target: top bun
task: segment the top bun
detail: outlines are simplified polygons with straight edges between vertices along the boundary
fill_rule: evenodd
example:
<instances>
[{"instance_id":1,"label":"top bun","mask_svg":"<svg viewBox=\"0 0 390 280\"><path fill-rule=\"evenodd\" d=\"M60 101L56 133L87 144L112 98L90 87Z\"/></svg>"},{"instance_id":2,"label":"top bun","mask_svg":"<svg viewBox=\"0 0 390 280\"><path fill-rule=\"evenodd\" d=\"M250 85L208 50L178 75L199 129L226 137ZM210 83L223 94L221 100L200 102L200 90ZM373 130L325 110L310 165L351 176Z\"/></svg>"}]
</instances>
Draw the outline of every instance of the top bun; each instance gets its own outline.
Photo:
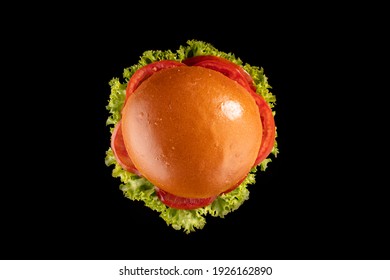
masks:
<instances>
[{"instance_id":1,"label":"top bun","mask_svg":"<svg viewBox=\"0 0 390 280\"><path fill-rule=\"evenodd\" d=\"M253 98L242 86L218 72L210 69L194 66L182 66L160 70L144 81L128 99L122 112L122 132L126 149L133 163L143 176L159 188L173 195L188 198L206 198L217 195L231 188L247 176L254 164L261 145L262 135L262 125L258 108Z\"/></svg>"}]
</instances>

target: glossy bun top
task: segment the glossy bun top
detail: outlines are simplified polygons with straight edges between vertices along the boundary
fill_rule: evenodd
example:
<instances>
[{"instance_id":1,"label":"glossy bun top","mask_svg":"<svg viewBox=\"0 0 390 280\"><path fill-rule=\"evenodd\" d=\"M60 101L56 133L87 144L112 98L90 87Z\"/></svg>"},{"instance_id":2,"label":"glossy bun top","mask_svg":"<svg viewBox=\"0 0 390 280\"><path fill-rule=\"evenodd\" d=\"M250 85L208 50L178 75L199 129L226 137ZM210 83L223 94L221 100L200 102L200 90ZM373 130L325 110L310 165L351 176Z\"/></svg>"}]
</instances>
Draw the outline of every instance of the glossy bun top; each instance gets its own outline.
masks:
<instances>
[{"instance_id":1,"label":"glossy bun top","mask_svg":"<svg viewBox=\"0 0 390 280\"><path fill-rule=\"evenodd\" d=\"M217 195L229 189L246 176L253 166L261 144L262 134L262 125L257 105L249 93L241 86L217 71L197 66L181 66L158 71L142 83L128 99L122 113L122 132L126 149L132 161L141 174L156 186L173 195L190 198L205 198Z\"/></svg>"}]
</instances>

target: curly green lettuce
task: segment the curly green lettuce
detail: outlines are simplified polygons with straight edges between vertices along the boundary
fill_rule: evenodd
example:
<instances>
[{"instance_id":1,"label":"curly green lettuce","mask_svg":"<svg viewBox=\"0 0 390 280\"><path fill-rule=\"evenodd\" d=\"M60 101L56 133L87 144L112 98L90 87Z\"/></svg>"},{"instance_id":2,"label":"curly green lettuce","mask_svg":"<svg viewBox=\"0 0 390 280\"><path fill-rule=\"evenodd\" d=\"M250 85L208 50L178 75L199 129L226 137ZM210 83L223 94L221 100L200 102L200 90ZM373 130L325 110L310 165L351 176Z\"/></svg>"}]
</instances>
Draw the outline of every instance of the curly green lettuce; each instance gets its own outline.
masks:
<instances>
[{"instance_id":1,"label":"curly green lettuce","mask_svg":"<svg viewBox=\"0 0 390 280\"><path fill-rule=\"evenodd\" d=\"M182 210L169 207L162 203L157 196L154 185L144 178L131 173L123 169L116 160L111 147L106 151L105 164L108 166L113 166L112 176L121 180L120 189L127 198L136 201L141 201L149 208L160 213L160 217L170 226L176 230L182 230L187 234L203 228L206 223L206 216L209 215L216 217L224 218L227 214L238 209L249 197L249 193L248 186L255 183L255 176L258 169L265 171L268 164L272 161L271 156L276 157L278 153L277 141L276 141L269 157L262 161L258 166L253 168L242 183L234 190L226 194L221 194L208 206L192 210ZM124 69L122 82L119 78L113 78L109 83L111 90L107 107L109 114L106 125L110 127L111 134L117 122L121 119L121 110L125 99L127 83L135 72L142 67L153 62L163 60L170 60L181 61L190 57L202 55L213 55L227 59L243 67L253 78L256 88L256 93L262 96L272 109L276 103L276 98L270 91L271 88L262 68L245 64L233 54L220 51L210 44L202 41L194 40L188 40L186 46L180 46L177 52L156 50L149 50L144 52L140 58L137 64Z\"/></svg>"}]
</instances>

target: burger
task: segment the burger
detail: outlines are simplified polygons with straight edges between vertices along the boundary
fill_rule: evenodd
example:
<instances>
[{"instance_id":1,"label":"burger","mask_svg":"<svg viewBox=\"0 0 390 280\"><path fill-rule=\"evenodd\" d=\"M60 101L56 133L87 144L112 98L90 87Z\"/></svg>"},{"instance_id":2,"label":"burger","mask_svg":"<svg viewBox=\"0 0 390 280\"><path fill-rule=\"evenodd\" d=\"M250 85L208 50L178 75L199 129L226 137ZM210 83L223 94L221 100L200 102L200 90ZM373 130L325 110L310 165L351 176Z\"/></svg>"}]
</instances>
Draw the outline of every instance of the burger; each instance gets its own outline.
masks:
<instances>
[{"instance_id":1,"label":"burger","mask_svg":"<svg viewBox=\"0 0 390 280\"><path fill-rule=\"evenodd\" d=\"M109 115L107 121L111 134L110 144L106 153L105 162L107 166L113 166L112 176L121 180L120 189L127 198L136 201L141 201L148 207L158 212L160 216L168 225L177 230L181 230L188 234L204 227L207 215L223 218L229 213L238 209L249 197L248 187L253 184L258 170L265 171L267 166L278 153L276 138L276 128L273 110L276 100L262 68L245 64L233 54L220 51L209 43L197 40L189 40L175 52L170 51L148 50L142 54L137 64L124 69L123 79L114 78L108 83L111 90L107 107Z\"/></svg>"}]
</instances>

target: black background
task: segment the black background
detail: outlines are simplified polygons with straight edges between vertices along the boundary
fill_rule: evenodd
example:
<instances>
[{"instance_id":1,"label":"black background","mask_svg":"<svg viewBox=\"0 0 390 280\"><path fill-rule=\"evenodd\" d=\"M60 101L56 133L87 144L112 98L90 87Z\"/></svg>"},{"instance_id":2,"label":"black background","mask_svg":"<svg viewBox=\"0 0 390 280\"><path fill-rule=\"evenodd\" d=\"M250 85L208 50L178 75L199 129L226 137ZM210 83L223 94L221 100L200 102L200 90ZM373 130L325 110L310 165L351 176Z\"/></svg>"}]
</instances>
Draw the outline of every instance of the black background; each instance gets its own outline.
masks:
<instances>
[{"instance_id":1,"label":"black background","mask_svg":"<svg viewBox=\"0 0 390 280\"><path fill-rule=\"evenodd\" d=\"M364 100L365 90L353 87L364 78L352 73L360 66L351 50L361 38L351 25L329 25L341 15L333 15L333 21L318 15L284 18L274 9L270 18L237 18L232 14L213 20L200 17L192 21L179 16L171 23L155 15L147 20L129 16L129 20L117 21L105 19L109 11L84 21L82 13L61 17L51 30L51 18L37 25L27 26L23 33L33 36L27 45L17 47L17 67L8 71L20 86L13 86L18 105L11 111L21 119L8 130L8 135L22 135L10 139L10 147L16 143L17 148L5 148L8 183L4 184L1 197L2 216L1 231L3 243L0 253L0 259L373 259L388 258L389 242L384 238L390 233L385 227L388 216L383 184L377 175L384 167L372 160L374 147L365 140L371 123L364 116L368 110ZM157 213L137 202L127 200L119 189L119 179L111 177L112 167L105 166L104 159L110 135L105 122L108 116L106 109L110 90L108 83L113 77L122 77L123 69L136 63L143 51L152 49L175 50L189 39L203 40L212 44L221 51L233 53L247 63L263 67L277 101L275 109L280 154L269 166L266 172L258 172L256 185L249 186L250 199L223 219L208 216L205 228L189 235L167 226Z\"/></svg>"}]
</instances>

